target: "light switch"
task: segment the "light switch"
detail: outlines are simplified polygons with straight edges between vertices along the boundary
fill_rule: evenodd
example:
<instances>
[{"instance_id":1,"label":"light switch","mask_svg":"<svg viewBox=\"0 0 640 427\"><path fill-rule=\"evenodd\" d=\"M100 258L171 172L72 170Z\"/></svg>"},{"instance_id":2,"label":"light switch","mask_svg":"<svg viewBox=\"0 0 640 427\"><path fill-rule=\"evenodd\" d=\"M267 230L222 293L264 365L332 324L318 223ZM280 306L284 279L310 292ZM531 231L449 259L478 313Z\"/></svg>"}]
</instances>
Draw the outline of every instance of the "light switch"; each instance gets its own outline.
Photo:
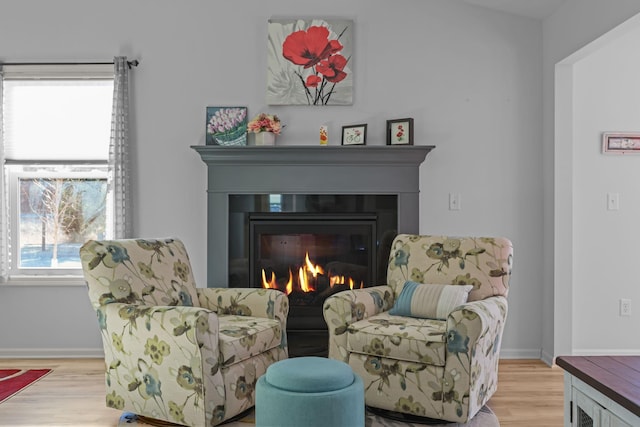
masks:
<instances>
[{"instance_id":1,"label":"light switch","mask_svg":"<svg viewBox=\"0 0 640 427\"><path fill-rule=\"evenodd\" d=\"M614 211L619 210L619 193L608 193L607 196L607 209L611 211Z\"/></svg>"},{"instance_id":2,"label":"light switch","mask_svg":"<svg viewBox=\"0 0 640 427\"><path fill-rule=\"evenodd\" d=\"M461 197L460 193L449 193L449 210L461 210Z\"/></svg>"}]
</instances>

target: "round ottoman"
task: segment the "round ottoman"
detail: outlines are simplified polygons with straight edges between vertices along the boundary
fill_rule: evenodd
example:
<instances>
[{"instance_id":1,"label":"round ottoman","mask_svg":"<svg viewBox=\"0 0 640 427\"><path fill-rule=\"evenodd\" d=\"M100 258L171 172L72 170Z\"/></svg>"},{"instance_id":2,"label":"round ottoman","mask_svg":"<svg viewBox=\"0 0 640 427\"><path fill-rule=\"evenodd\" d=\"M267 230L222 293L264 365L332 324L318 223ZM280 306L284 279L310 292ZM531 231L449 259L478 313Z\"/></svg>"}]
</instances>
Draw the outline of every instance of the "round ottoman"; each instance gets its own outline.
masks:
<instances>
[{"instance_id":1,"label":"round ottoman","mask_svg":"<svg viewBox=\"0 0 640 427\"><path fill-rule=\"evenodd\" d=\"M364 426L365 418L363 381L359 376L354 374L350 366L341 361L319 357L299 357L279 361L269 366L265 374L258 379L256 386L255 419L257 427L353 427Z\"/></svg>"}]
</instances>

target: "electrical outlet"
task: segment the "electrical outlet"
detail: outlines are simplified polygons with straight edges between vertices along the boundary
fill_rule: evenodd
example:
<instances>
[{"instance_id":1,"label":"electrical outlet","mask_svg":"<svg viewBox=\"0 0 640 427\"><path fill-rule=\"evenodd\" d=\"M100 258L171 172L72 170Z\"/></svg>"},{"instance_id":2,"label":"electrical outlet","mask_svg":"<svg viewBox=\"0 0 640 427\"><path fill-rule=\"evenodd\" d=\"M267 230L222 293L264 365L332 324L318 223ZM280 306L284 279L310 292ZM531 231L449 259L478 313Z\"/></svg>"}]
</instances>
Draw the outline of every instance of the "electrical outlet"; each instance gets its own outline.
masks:
<instances>
[{"instance_id":1,"label":"electrical outlet","mask_svg":"<svg viewBox=\"0 0 640 427\"><path fill-rule=\"evenodd\" d=\"M620 303L619 307L620 311L620 316L631 316L631 300L629 299L620 299Z\"/></svg>"},{"instance_id":2,"label":"electrical outlet","mask_svg":"<svg viewBox=\"0 0 640 427\"><path fill-rule=\"evenodd\" d=\"M456 211L461 210L461 198L460 193L449 193L449 210L454 210Z\"/></svg>"}]
</instances>

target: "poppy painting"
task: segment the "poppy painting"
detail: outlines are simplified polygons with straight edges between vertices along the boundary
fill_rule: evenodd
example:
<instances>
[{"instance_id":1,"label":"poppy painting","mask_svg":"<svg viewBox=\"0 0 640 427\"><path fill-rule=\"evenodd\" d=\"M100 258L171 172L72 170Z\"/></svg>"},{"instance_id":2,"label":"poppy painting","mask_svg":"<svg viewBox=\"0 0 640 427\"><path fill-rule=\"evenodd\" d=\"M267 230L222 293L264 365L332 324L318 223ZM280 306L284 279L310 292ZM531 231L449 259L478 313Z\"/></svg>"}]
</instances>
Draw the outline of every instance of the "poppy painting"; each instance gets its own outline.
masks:
<instances>
[{"instance_id":1,"label":"poppy painting","mask_svg":"<svg viewBox=\"0 0 640 427\"><path fill-rule=\"evenodd\" d=\"M266 100L268 105L352 105L353 78L351 67L353 62L352 47L353 20L336 20L270 19L268 25L267 80L267 91Z\"/></svg>"}]
</instances>

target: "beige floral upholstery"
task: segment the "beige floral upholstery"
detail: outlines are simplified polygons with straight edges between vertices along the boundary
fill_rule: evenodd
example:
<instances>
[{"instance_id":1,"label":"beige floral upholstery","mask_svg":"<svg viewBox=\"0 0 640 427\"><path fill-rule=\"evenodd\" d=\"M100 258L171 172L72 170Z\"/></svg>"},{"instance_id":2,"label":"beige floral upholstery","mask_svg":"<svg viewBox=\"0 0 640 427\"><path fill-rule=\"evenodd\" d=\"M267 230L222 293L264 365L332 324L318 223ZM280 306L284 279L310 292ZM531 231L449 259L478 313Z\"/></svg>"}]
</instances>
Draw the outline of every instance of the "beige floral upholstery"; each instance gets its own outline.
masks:
<instances>
[{"instance_id":1,"label":"beige floral upholstery","mask_svg":"<svg viewBox=\"0 0 640 427\"><path fill-rule=\"evenodd\" d=\"M387 284L335 294L326 300L323 307L324 317L329 329L329 357L347 362L364 379L366 404L373 407L455 422L468 422L496 391L500 343L507 314L507 296L511 272L513 251L511 242L505 238L486 238L408 235L402 233L393 240L388 266ZM455 308L445 320L395 316L388 313L407 281L422 283L473 286L466 303Z\"/></svg>"},{"instance_id":2,"label":"beige floral upholstery","mask_svg":"<svg viewBox=\"0 0 640 427\"><path fill-rule=\"evenodd\" d=\"M96 311L105 353L106 385L106 406L157 419L190 426L214 426L253 406L257 378L264 374L269 365L287 357L286 322L289 308L287 296L281 292L269 289L196 288L188 256L183 243L176 239L128 239L107 241L87 241L79 251L91 302Z\"/></svg>"}]
</instances>

